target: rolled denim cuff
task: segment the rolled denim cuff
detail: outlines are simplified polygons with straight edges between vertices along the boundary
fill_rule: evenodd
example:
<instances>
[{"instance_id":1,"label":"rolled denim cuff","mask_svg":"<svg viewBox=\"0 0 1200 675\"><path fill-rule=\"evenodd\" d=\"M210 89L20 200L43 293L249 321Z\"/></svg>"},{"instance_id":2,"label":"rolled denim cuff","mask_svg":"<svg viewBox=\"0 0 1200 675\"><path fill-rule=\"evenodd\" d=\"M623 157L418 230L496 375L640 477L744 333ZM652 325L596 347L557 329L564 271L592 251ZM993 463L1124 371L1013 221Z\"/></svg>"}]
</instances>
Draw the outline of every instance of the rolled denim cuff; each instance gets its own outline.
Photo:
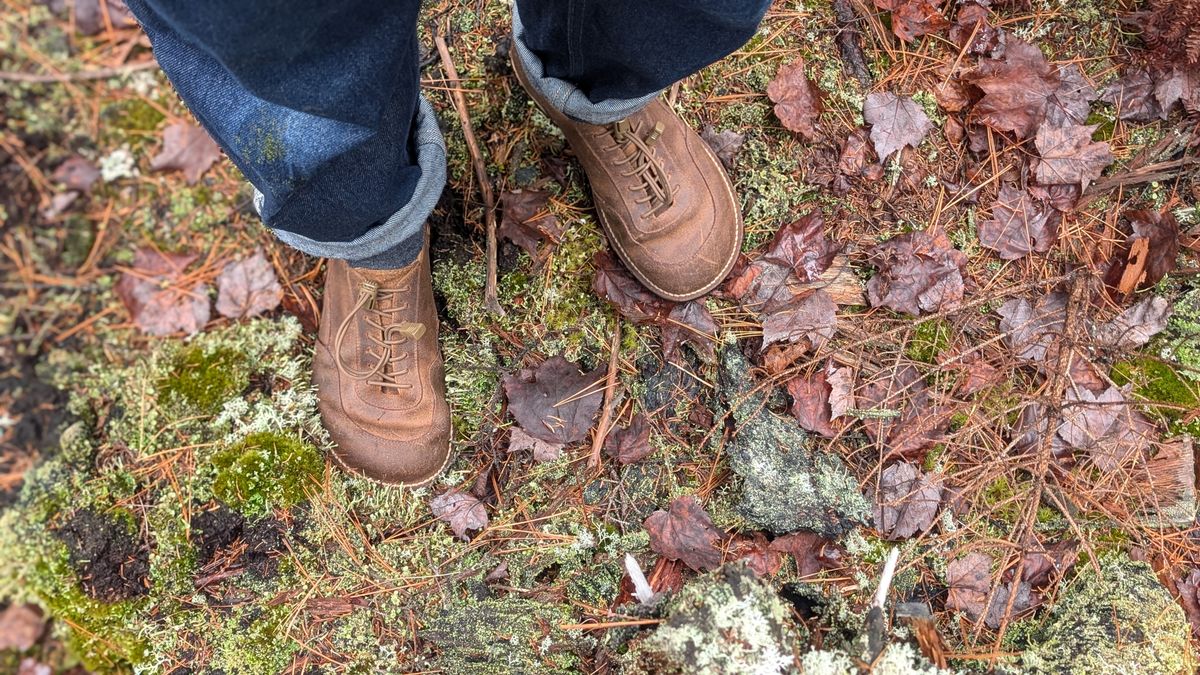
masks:
<instances>
[{"instance_id":1,"label":"rolled denim cuff","mask_svg":"<svg viewBox=\"0 0 1200 675\"><path fill-rule=\"evenodd\" d=\"M409 202L383 222L351 241L318 241L286 230L272 229L279 240L303 252L313 256L358 261L378 256L392 250L412 237L422 237L426 221L438 202L446 182L446 146L433 109L425 99L420 97L414 130L414 144L421 176ZM254 196L255 209L261 214L264 195L256 189Z\"/></svg>"},{"instance_id":2,"label":"rolled denim cuff","mask_svg":"<svg viewBox=\"0 0 1200 675\"><path fill-rule=\"evenodd\" d=\"M607 124L621 120L640 110L657 97L662 91L655 91L635 99L607 99L594 103L576 86L567 81L544 74L544 64L524 43L525 32L517 7L518 2L514 2L512 9L513 31L514 38L512 46L529 80L531 86L558 111L580 122L597 125Z\"/></svg>"}]
</instances>

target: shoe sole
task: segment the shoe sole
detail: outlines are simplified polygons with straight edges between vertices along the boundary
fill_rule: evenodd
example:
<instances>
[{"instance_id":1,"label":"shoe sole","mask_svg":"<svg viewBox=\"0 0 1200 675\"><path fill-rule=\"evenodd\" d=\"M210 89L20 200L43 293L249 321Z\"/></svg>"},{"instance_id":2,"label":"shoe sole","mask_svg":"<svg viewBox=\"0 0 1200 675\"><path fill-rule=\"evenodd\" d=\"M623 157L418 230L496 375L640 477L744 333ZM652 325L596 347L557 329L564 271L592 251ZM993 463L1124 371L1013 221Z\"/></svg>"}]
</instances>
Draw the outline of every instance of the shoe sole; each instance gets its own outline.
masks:
<instances>
[{"instance_id":1,"label":"shoe sole","mask_svg":"<svg viewBox=\"0 0 1200 675\"><path fill-rule=\"evenodd\" d=\"M722 271L712 280L703 285L699 290L678 294L667 291L650 280L636 265L631 263L628 253L623 249L608 223L603 211L596 209L597 216L610 244L618 254L623 264L638 281L658 296L677 302L685 302L704 296L723 282L733 268L740 250L744 235L744 223L741 219L740 206L734 210L737 215L735 226L738 246L732 247L731 254L722 267ZM514 49L510 47L510 62L517 80L529 97L542 112L553 121L556 113L552 113L534 93ZM722 183L731 202L738 205L736 194L728 177L715 154L706 144L702 142L703 150L718 168L723 179ZM516 40L515 34L510 40Z\"/></svg>"}]
</instances>

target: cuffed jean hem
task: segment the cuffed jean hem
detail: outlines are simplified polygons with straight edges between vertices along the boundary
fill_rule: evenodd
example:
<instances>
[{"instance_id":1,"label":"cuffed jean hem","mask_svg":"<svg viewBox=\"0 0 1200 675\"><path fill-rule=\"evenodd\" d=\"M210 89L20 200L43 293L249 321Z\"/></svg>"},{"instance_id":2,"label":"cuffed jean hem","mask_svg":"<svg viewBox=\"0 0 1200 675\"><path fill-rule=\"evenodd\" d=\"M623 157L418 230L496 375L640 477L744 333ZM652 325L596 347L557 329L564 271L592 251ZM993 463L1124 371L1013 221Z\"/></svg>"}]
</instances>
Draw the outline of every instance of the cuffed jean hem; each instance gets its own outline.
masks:
<instances>
[{"instance_id":1,"label":"cuffed jean hem","mask_svg":"<svg viewBox=\"0 0 1200 675\"><path fill-rule=\"evenodd\" d=\"M542 62L524 43L525 31L520 19L516 1L512 8L513 33L514 37L512 47L528 78L530 85L558 111L577 121L595 125L609 124L626 118L642 109L662 92L656 91L635 99L608 99L594 103L576 86L564 80L546 75Z\"/></svg>"},{"instance_id":2,"label":"cuffed jean hem","mask_svg":"<svg viewBox=\"0 0 1200 675\"><path fill-rule=\"evenodd\" d=\"M446 146L433 108L422 96L419 100L413 133L417 163L421 170L421 176L408 203L382 223L352 241L318 241L289 231L273 229L279 240L305 253L313 256L348 260L352 264L393 251L414 237L422 238L426 221L438 202L446 182ZM260 215L264 197L256 188L254 196L254 204Z\"/></svg>"}]
</instances>

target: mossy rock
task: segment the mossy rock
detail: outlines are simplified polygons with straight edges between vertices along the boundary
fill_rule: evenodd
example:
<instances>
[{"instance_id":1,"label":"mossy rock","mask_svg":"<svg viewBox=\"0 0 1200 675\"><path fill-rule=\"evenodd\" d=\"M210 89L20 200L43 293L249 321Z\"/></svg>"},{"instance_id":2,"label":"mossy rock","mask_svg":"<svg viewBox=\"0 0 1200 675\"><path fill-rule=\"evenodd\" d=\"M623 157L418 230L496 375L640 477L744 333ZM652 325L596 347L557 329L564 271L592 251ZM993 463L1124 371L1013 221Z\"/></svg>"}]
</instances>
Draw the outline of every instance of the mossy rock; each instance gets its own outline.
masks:
<instances>
[{"instance_id":1,"label":"mossy rock","mask_svg":"<svg viewBox=\"0 0 1200 675\"><path fill-rule=\"evenodd\" d=\"M643 673L714 675L765 674L792 672L798 635L789 618L790 612L778 595L742 563L728 564L707 575L692 580L668 603L666 620L633 648L627 673Z\"/></svg>"},{"instance_id":2,"label":"mossy rock","mask_svg":"<svg viewBox=\"0 0 1200 675\"><path fill-rule=\"evenodd\" d=\"M781 534L801 529L816 531L825 536L836 536L868 521L871 509L858 484L839 456L814 449L807 433L792 419L786 418L767 409L763 393L755 391L759 384L749 375L749 363L736 347L728 347L722 353L719 388L736 425L736 434L727 448L731 469L741 478L742 488L738 509L749 525Z\"/></svg>"},{"instance_id":3,"label":"mossy rock","mask_svg":"<svg viewBox=\"0 0 1200 675\"><path fill-rule=\"evenodd\" d=\"M420 636L438 646L440 654L435 663L441 672L469 675L507 675L511 673L530 675L580 672L578 651L574 637L558 627L573 622L569 607L516 598L490 598L483 600L467 600L447 607L427 622Z\"/></svg>"},{"instance_id":4,"label":"mossy rock","mask_svg":"<svg viewBox=\"0 0 1200 675\"><path fill-rule=\"evenodd\" d=\"M179 404L187 406L202 414L214 414L219 411L223 403L241 393L249 385L249 371L244 353L227 347L220 347L208 352L198 345L186 348L175 355L168 373L159 384L159 400L169 404Z\"/></svg>"},{"instance_id":5,"label":"mossy rock","mask_svg":"<svg viewBox=\"0 0 1200 675\"><path fill-rule=\"evenodd\" d=\"M269 432L259 432L249 436L240 442L219 452L213 457L212 462L217 471L213 486L213 494L224 503L252 518L265 516L272 508L288 508L306 500L309 492L321 482L324 472L324 461L316 448L294 436Z\"/></svg>"},{"instance_id":6,"label":"mossy rock","mask_svg":"<svg viewBox=\"0 0 1200 675\"><path fill-rule=\"evenodd\" d=\"M1031 673L1094 675L1125 675L1132 672L1141 675L1175 675L1194 672L1196 662L1189 643L1190 626L1183 612L1146 563L1134 562L1121 553L1101 558L1099 575L1091 565L1084 565L1081 573L1063 592L1041 627L1034 632L1022 658L1023 666Z\"/></svg>"}]
</instances>

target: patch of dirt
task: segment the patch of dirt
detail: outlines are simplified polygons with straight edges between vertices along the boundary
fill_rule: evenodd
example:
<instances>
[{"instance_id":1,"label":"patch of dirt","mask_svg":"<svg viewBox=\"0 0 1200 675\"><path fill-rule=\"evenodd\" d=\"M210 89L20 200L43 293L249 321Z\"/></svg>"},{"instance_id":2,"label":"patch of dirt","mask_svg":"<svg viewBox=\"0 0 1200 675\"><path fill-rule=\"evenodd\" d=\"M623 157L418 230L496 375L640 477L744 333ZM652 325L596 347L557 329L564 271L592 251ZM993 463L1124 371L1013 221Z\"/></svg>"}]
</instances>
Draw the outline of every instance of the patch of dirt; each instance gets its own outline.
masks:
<instances>
[{"instance_id":1,"label":"patch of dirt","mask_svg":"<svg viewBox=\"0 0 1200 675\"><path fill-rule=\"evenodd\" d=\"M214 509L193 515L191 522L192 540L197 549L199 563L205 571L217 568L228 570L249 570L261 577L270 577L277 569L276 557L283 548L283 524L277 519L267 518L254 522L249 522L239 513L221 505Z\"/></svg>"},{"instance_id":2,"label":"patch of dirt","mask_svg":"<svg viewBox=\"0 0 1200 675\"><path fill-rule=\"evenodd\" d=\"M76 512L55 534L68 546L71 564L76 570L84 590L91 597L108 602L129 599L148 593L149 546L130 533L124 524L115 519L88 509Z\"/></svg>"}]
</instances>

